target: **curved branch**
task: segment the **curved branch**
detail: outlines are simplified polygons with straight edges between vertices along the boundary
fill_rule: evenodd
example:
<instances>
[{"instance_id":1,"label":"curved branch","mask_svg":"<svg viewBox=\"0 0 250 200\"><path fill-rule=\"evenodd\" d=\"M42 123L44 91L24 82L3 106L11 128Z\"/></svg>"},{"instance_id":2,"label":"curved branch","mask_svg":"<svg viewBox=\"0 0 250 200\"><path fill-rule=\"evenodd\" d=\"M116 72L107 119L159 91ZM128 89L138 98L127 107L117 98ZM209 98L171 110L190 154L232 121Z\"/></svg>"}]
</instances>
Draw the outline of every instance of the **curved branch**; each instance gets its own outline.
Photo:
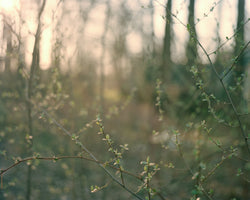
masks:
<instances>
[{"instance_id":1,"label":"curved branch","mask_svg":"<svg viewBox=\"0 0 250 200\"><path fill-rule=\"evenodd\" d=\"M2 176L8 171L20 164L24 162L26 162L34 160L39 160L54 161L66 159L81 159L96 163L100 164L104 166L107 165L107 166L112 168L116 170L120 170L120 169L112 165L108 164L102 162L97 160L97 161L90 158L89 158L82 156L62 156L44 157L39 157L33 156L35 157L29 157L22 159L16 161L15 163L4 169L1 169L0 172L0 176ZM142 180L141 176L137 175L125 170L121 171L126 174L134 177L140 180Z\"/></svg>"}]
</instances>

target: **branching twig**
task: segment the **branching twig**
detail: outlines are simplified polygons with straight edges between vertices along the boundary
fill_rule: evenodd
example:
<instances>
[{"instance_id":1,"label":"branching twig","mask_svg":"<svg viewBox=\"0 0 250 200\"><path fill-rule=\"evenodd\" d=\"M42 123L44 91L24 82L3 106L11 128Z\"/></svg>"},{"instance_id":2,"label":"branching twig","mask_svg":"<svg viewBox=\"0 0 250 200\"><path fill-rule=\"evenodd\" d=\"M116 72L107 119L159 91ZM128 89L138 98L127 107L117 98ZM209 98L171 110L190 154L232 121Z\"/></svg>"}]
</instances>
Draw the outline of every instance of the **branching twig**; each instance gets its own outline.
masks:
<instances>
[{"instance_id":1,"label":"branching twig","mask_svg":"<svg viewBox=\"0 0 250 200\"><path fill-rule=\"evenodd\" d=\"M211 67L211 68L215 74L217 78L220 82L224 90L232 108L239 124L240 130L245 142L245 144L249 154L250 154L250 150L248 142L248 138L243 128L242 123L236 108L231 96L223 81L223 79L218 73L210 57L210 56L206 50L203 46L198 39L198 38L193 36L193 39L196 40L197 43L200 47L206 56L208 60ZM186 26L177 16L173 14L169 11L167 12L170 12L172 16L180 22L183 26L187 28L187 24ZM244 49L248 46L249 42L244 46L243 50ZM243 52L239 53L242 54Z\"/></svg>"},{"instance_id":2,"label":"branching twig","mask_svg":"<svg viewBox=\"0 0 250 200\"><path fill-rule=\"evenodd\" d=\"M207 16L215 10L213 9L223 1L221 0L217 1L219 2L214 2L214 4L209 10L206 14L205 12L202 19L198 19L197 17L197 22L194 24L196 25L202 21L205 17L209 17Z\"/></svg>"},{"instance_id":3,"label":"branching twig","mask_svg":"<svg viewBox=\"0 0 250 200\"><path fill-rule=\"evenodd\" d=\"M239 125L241 132L242 135L245 141L246 146L249 154L250 154L250 149L248 143L248 137L247 137L243 128L242 123L236 108L231 96L223 81L223 80L219 75L207 52L203 46L199 41L197 38L194 38L205 54L206 55L210 65L216 76L219 80L223 88L226 93L226 94L231 106L232 106L233 110L239 124ZM249 43L248 41L247 45Z\"/></svg>"},{"instance_id":4,"label":"branching twig","mask_svg":"<svg viewBox=\"0 0 250 200\"><path fill-rule=\"evenodd\" d=\"M229 41L236 36L240 29L241 31L242 27L244 27L250 20L250 17L249 19L245 21L242 25L243 26L239 28L234 32L234 34L229 37L227 37L227 40L222 43L222 44L218 46L216 50L215 50L210 53L208 53L209 56L215 53L219 50L226 44L229 42L227 41Z\"/></svg>"},{"instance_id":5,"label":"branching twig","mask_svg":"<svg viewBox=\"0 0 250 200\"><path fill-rule=\"evenodd\" d=\"M227 73L231 73L230 72L236 64L240 57L246 49L250 43L250 41L248 41L248 44L247 42L241 50L239 54L235 59L231 66L227 71L220 79L222 79L222 80L229 74Z\"/></svg>"},{"instance_id":6,"label":"branching twig","mask_svg":"<svg viewBox=\"0 0 250 200\"><path fill-rule=\"evenodd\" d=\"M86 152L93 160L95 160L99 167L103 169L106 174L115 182L127 191L132 195L138 199L143 200L143 198L142 198L135 193L124 185L113 176L110 171L105 168L104 165L100 164L97 159L78 139L75 139L76 144L80 146L80 148ZM67 130L51 116L46 110L42 109L43 113L49 118L50 118L55 125L61 129L64 133L72 138L72 134Z\"/></svg>"},{"instance_id":7,"label":"branching twig","mask_svg":"<svg viewBox=\"0 0 250 200\"><path fill-rule=\"evenodd\" d=\"M121 165L120 165L120 161L121 155L117 154L119 153L113 149L112 141L111 140L107 134L105 133L104 128L104 127L101 122L101 119L98 119L97 122L98 127L99 125L100 131L99 133L103 136L103 140L106 140L107 142L108 147L109 147L108 151L110 151L114 154L115 158L115 161L118 166L120 174L122 184L125 186L125 184L123 174L123 169ZM119 162L117 162L118 160Z\"/></svg>"}]
</instances>

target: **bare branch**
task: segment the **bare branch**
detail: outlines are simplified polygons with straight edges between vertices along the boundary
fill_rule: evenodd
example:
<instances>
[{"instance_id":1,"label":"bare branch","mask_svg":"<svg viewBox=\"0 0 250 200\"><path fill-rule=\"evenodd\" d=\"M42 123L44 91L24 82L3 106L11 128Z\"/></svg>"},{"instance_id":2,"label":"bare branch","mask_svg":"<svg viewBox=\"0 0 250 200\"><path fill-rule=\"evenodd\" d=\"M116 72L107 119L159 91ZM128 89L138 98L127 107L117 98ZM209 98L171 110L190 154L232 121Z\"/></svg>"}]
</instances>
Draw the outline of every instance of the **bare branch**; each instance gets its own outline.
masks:
<instances>
[{"instance_id":1,"label":"bare branch","mask_svg":"<svg viewBox=\"0 0 250 200\"><path fill-rule=\"evenodd\" d=\"M18 162L16 162L5 169L1 169L0 172L0 176L4 175L5 173L18 165L24 162L26 162L34 160L38 160L53 161L61 160L66 159L81 159L96 163L100 164L104 166L106 165L116 170L118 170L120 169L112 165L108 164L105 163L97 160L97 161L93 159L82 156L58 156L48 157L32 156L34 157L29 157L22 159L16 161ZM132 176L140 180L142 179L141 176L137 175L125 170L123 170L123 174L124 173L128 175Z\"/></svg>"},{"instance_id":2,"label":"bare branch","mask_svg":"<svg viewBox=\"0 0 250 200\"><path fill-rule=\"evenodd\" d=\"M231 66L228 70L221 78L223 80L233 68L236 64L243 53L246 49L250 43L250 41L248 41L248 44L247 42L241 50L239 54L235 59Z\"/></svg>"}]
</instances>

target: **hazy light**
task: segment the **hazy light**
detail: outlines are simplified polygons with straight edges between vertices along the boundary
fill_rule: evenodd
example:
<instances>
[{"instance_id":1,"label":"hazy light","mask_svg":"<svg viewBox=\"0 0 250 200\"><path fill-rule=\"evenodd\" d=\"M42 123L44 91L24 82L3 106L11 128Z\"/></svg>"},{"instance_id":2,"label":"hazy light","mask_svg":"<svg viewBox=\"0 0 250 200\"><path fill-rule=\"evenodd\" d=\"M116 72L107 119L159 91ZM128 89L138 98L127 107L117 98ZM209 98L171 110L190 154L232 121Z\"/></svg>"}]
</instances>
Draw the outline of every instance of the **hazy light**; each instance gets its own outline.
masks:
<instances>
[{"instance_id":1,"label":"hazy light","mask_svg":"<svg viewBox=\"0 0 250 200\"><path fill-rule=\"evenodd\" d=\"M127 37L127 44L129 51L136 54L136 53L140 53L142 49L142 39L140 34L135 32L130 33Z\"/></svg>"},{"instance_id":2,"label":"hazy light","mask_svg":"<svg viewBox=\"0 0 250 200\"><path fill-rule=\"evenodd\" d=\"M0 0L0 8L4 10L9 11L18 6L18 0Z\"/></svg>"},{"instance_id":3,"label":"hazy light","mask_svg":"<svg viewBox=\"0 0 250 200\"><path fill-rule=\"evenodd\" d=\"M62 38L65 46L64 55L64 60L71 59L78 48L90 53L94 57L99 58L102 51L102 45L101 41L104 29L106 16L106 8L104 3L97 4L92 8L88 14L88 19L83 28L80 12L78 13L78 1L73 0L71 1L65 1L65 6L68 10L62 19L55 18L62 22L61 31L63 34ZM210 12L214 1L197 0L195 6L195 22L199 17L200 21L196 27L197 34L200 41L205 48L209 53L214 51L218 47L216 37L220 35L221 43L227 41L226 37L232 36L236 27L237 9L237 1L231 1L225 0L216 6L212 12ZM139 0L141 1L127 0L127 8L130 9L133 21L124 29L128 31L126 37L126 45L130 53L135 54L141 53L145 42L140 31L144 31L143 33L150 34L151 28L151 23L150 8L147 7L149 0ZM44 26L43 32L41 38L41 66L44 70L50 66L52 46L54 41L53 32L54 28L52 24L56 22L51 22L52 11L56 6L56 1L48 1L42 19ZM174 62L185 61L186 57L185 53L186 49L186 43L189 36L185 27L178 21L173 18L173 38L171 45L171 55ZM20 1L23 2L22 7L24 18L26 22L22 29L27 31L23 35L26 39L26 60L31 62L34 38L34 36L27 32L35 33L36 25L37 7L31 8L29 4L23 3L26 1ZM155 41L160 49L163 42L165 23L165 10L164 6L166 1L154 0L154 25ZM185 24L187 24L189 0L175 0L172 5L173 13ZM5 11L14 14L11 11L20 6L19 0L0 0L0 11ZM113 40L114 23L116 22L113 15L110 20L110 28L108 31L105 42L106 47L109 48ZM112 10L114 10L114 15L120 8L120 3L116 0L112 0ZM246 19L250 17L250 1L246 1ZM226 43L224 49L231 51L234 38ZM207 59L202 57L203 53L200 52L200 48L198 48L202 61L207 62ZM217 36L216 32L217 29L216 24L217 20L220 25ZM250 30L249 22L245 27L246 33ZM139 27L142 20L143 27L139 30L133 26ZM246 40L249 41L250 34L245 34ZM109 58L110 52L107 50L105 57ZM63 9L57 11L64 12ZM144 12L144 16L139 14ZM205 18L204 14L209 14ZM113 8L113 2L116 4Z\"/></svg>"},{"instance_id":4,"label":"hazy light","mask_svg":"<svg viewBox=\"0 0 250 200\"><path fill-rule=\"evenodd\" d=\"M41 61L40 66L41 64L41 69L47 70L50 66L51 60L51 38L52 40L51 28L48 28L44 30L42 34L41 40L41 44L44 44L42 45L41 46Z\"/></svg>"}]
</instances>

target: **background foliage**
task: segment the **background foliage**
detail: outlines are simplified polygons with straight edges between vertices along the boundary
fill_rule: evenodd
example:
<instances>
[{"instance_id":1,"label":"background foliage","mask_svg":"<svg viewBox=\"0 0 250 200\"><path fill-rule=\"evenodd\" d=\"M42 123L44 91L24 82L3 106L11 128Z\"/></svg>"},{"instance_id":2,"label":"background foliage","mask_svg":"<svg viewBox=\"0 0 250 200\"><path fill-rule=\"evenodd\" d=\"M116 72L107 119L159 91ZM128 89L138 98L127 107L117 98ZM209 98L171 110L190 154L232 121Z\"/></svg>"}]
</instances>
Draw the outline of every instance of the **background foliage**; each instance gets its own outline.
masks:
<instances>
[{"instance_id":1,"label":"background foliage","mask_svg":"<svg viewBox=\"0 0 250 200\"><path fill-rule=\"evenodd\" d=\"M125 0L118 3L111 1L59 1L55 4L44 1L20 1L19 7L15 11L18 15L10 15L6 10L1 11L2 40L0 83L0 157L1 179L0 199L157 199L249 199L250 152L249 147L249 93L249 23L248 13L245 0L237 0L237 17L233 34L224 38L219 35L222 25L219 17L214 19L217 23L213 50L209 49L198 33L199 24L206 23L206 19L229 3L223 0L211 3L201 18L196 17L196 0L180 1L179 11L173 10L173 1L144 1L134 5ZM185 54L176 55L174 47L178 44L177 35L173 28L177 23L187 31L183 33L187 39L184 44ZM52 48L48 66L44 67L45 38L48 18L52 21L49 26L52 33L50 44ZM155 13L159 7L164 9L164 13L161 25L164 29L164 36L160 40L156 35ZM98 38L88 35L87 29L91 24L92 11L99 17L97 21L102 20L102 28L95 30L96 24L90 30L99 34ZM29 10L34 9L33 32L29 32ZM180 13L188 15L186 21L181 20ZM97 15L101 6L104 16ZM52 14L48 16L48 9ZM28 42L31 37L33 42Z\"/></svg>"}]
</instances>

